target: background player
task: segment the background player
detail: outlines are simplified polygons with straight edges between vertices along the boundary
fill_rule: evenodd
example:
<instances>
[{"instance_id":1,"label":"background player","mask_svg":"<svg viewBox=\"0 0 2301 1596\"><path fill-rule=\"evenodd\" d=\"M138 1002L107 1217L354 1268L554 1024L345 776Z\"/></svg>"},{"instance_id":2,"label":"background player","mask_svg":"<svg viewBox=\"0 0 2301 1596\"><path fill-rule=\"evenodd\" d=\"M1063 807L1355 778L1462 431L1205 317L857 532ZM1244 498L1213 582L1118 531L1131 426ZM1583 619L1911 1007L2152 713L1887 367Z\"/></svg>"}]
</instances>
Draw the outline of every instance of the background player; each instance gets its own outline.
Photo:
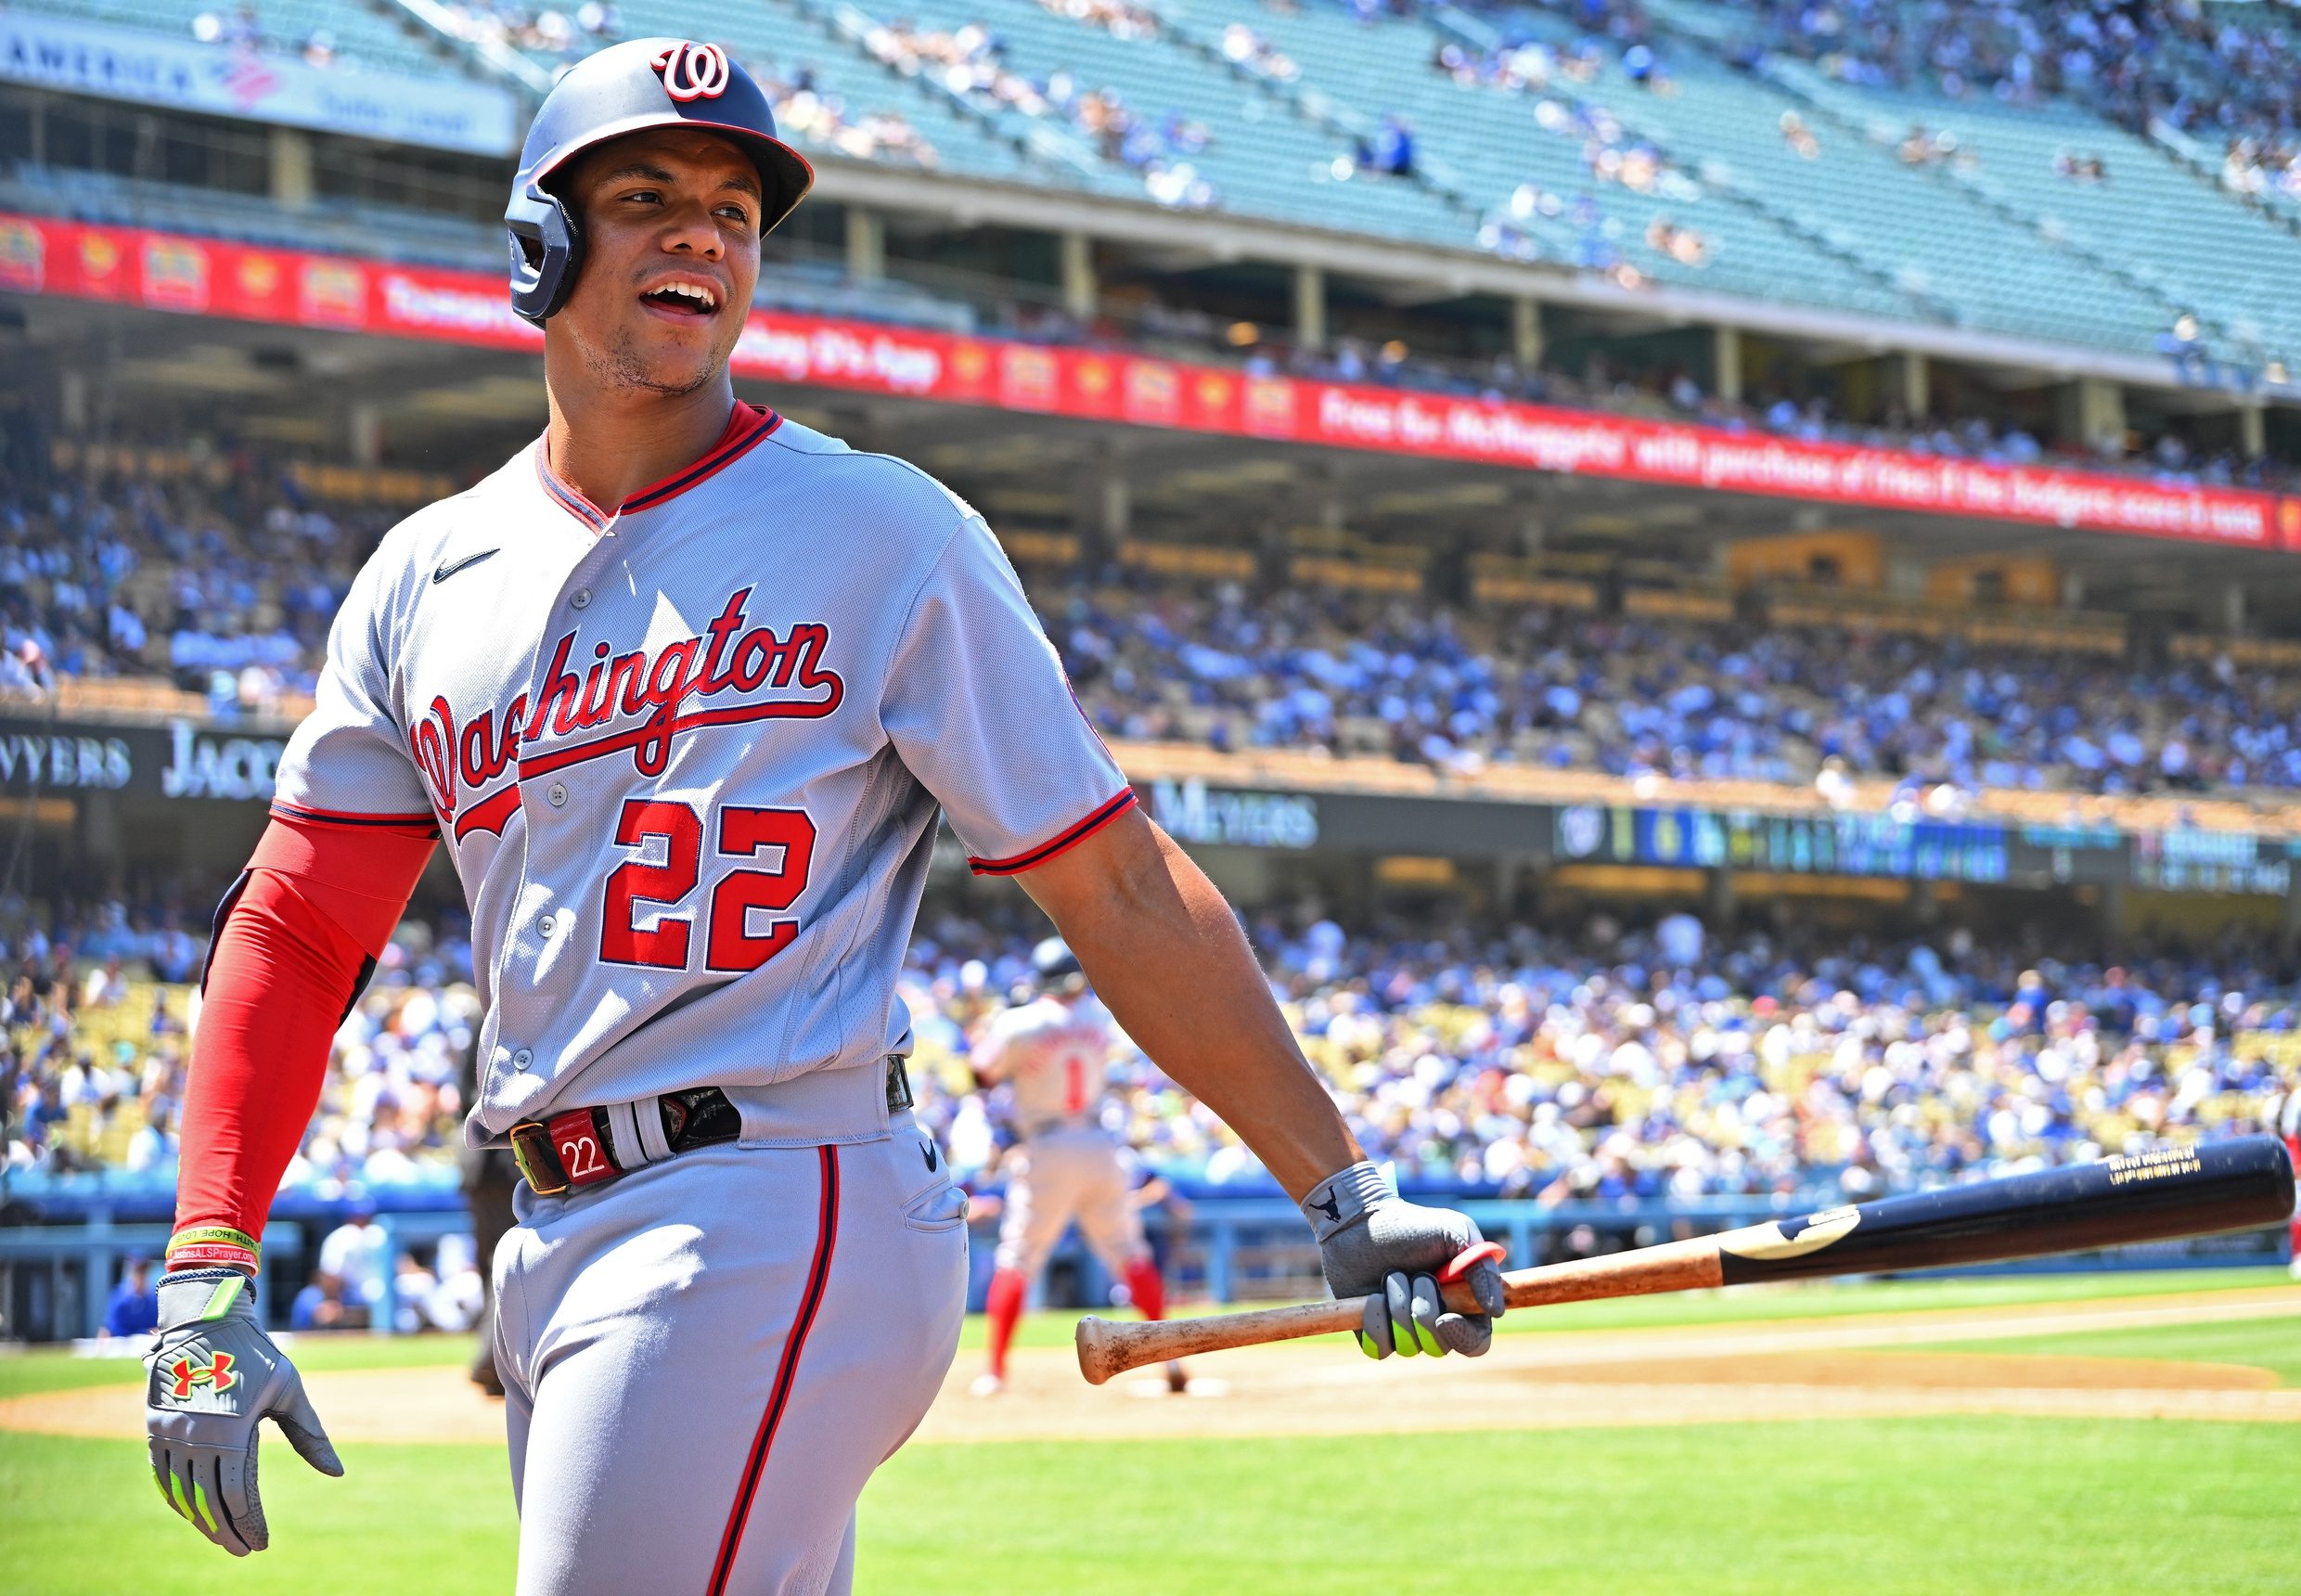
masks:
<instances>
[{"instance_id":1,"label":"background player","mask_svg":"<svg viewBox=\"0 0 2301 1596\"><path fill-rule=\"evenodd\" d=\"M514 308L545 328L546 433L475 488L414 516L383 539L335 620L315 706L280 760L272 824L218 915L186 1101L177 1219L147 1389L151 1466L170 1506L236 1554L268 1543L255 1477L256 1421L270 1413L314 1467L342 1472L293 1367L259 1328L249 1286L266 1209L316 1100L331 1037L443 837L471 908L475 972L488 1005L472 1140L511 1143L526 1182L495 1262L496 1347L521 1518L521 1593L846 1590L862 1486L919 1422L954 1357L964 1301L965 1201L907 1110L908 1019L894 987L945 810L980 873L1015 876L1059 927L1131 1037L1241 1134L1305 1211L1335 1292L1370 1296L1362 1339L1370 1353L1485 1351L1502 1285L1491 1262L1470 1275L1485 1314L1444 1312L1433 1277L1478 1237L1465 1217L1405 1203L1362 1154L1293 1041L1232 913L1202 872L1136 808L1133 789L1090 728L989 527L925 474L735 401L727 364L753 301L762 234L799 203L813 174L779 139L760 86L713 45L649 38L602 50L565 74L536 114L509 209Z\"/></svg>"},{"instance_id":2,"label":"background player","mask_svg":"<svg viewBox=\"0 0 2301 1596\"><path fill-rule=\"evenodd\" d=\"M970 1059L981 1086L1008 1083L1019 1146L1010 1156L996 1256L987 1298L987 1366L971 1387L977 1396L996 1395L1004 1388L1008 1353L1030 1290L1052 1248L1074 1218L1087 1245L1114 1278L1124 1279L1133 1304L1148 1319L1163 1317L1163 1281L1143 1229L1122 1146L1102 1126L1109 1062L1121 1037L1091 991L1075 956L1059 936L1039 943L1032 955L1038 993L1033 1001L1005 1010L990 1019ZM1181 1364L1170 1361L1165 1371L1169 1389L1180 1394L1188 1384Z\"/></svg>"}]
</instances>

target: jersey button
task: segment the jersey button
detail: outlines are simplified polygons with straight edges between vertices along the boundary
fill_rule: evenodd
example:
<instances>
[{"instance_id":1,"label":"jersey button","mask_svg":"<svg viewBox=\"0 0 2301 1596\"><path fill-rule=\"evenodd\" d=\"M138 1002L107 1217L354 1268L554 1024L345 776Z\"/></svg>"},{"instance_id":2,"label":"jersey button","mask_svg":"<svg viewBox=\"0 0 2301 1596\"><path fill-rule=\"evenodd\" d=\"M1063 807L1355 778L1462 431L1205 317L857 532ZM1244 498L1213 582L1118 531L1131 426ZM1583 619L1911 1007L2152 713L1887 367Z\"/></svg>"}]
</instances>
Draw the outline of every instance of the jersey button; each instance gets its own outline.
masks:
<instances>
[{"instance_id":1,"label":"jersey button","mask_svg":"<svg viewBox=\"0 0 2301 1596\"><path fill-rule=\"evenodd\" d=\"M555 920L552 916L546 915L539 920L538 928L541 934L546 937L552 936L557 929Z\"/></svg>"},{"instance_id":2,"label":"jersey button","mask_svg":"<svg viewBox=\"0 0 2301 1596\"><path fill-rule=\"evenodd\" d=\"M533 1062L533 1057L531 1049L521 1049L513 1053L511 1061L515 1070L525 1071L530 1069Z\"/></svg>"},{"instance_id":3,"label":"jersey button","mask_svg":"<svg viewBox=\"0 0 2301 1596\"><path fill-rule=\"evenodd\" d=\"M568 789L561 783L554 782L548 788L546 794L548 803L555 807L561 807L565 805L569 797Z\"/></svg>"},{"instance_id":4,"label":"jersey button","mask_svg":"<svg viewBox=\"0 0 2301 1596\"><path fill-rule=\"evenodd\" d=\"M576 591L570 598L571 607L579 611L585 609L591 601L591 593L586 587Z\"/></svg>"}]
</instances>

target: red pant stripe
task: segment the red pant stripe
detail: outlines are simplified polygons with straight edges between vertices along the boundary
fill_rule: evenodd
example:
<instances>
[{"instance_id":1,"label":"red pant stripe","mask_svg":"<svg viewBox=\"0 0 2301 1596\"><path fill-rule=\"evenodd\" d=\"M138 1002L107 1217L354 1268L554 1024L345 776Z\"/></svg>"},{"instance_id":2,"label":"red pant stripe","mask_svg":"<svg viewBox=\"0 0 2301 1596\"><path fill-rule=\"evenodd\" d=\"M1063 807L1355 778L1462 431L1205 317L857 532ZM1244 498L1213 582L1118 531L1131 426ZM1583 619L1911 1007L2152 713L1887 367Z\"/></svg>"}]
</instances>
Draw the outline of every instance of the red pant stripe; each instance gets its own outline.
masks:
<instances>
[{"instance_id":1,"label":"red pant stripe","mask_svg":"<svg viewBox=\"0 0 2301 1596\"><path fill-rule=\"evenodd\" d=\"M817 1241L803 1296L784 1347L767 1406L763 1414L726 1524L708 1590L708 1596L724 1596L745 1526L770 1450L776 1430L789 1401L800 1356L824 1295L836 1242L839 1199L839 1170L836 1146L826 1145L817 1149L822 1171Z\"/></svg>"}]
</instances>

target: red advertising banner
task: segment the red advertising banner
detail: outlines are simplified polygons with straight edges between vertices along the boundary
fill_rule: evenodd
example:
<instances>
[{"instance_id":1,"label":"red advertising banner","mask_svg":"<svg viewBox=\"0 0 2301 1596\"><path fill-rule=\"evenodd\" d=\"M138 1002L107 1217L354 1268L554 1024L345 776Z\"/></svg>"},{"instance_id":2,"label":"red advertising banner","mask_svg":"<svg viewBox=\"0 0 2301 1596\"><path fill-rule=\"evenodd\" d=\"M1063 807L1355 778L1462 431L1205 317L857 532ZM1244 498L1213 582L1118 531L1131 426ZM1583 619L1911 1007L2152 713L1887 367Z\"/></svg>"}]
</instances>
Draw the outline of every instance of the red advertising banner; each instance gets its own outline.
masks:
<instances>
[{"instance_id":1,"label":"red advertising banner","mask_svg":"<svg viewBox=\"0 0 2301 1596\"><path fill-rule=\"evenodd\" d=\"M1152 426L1501 465L1827 503L2167 537L2241 547L2301 549L2301 499L2249 491L2179 486L2102 473L1999 466L1519 404L1280 378L1109 352L1061 348L776 312L754 312L733 356L738 373L756 379ZM386 264L122 228L0 214L0 290L135 303L163 310L508 348L535 348L541 336L511 313L504 282L490 275Z\"/></svg>"}]
</instances>

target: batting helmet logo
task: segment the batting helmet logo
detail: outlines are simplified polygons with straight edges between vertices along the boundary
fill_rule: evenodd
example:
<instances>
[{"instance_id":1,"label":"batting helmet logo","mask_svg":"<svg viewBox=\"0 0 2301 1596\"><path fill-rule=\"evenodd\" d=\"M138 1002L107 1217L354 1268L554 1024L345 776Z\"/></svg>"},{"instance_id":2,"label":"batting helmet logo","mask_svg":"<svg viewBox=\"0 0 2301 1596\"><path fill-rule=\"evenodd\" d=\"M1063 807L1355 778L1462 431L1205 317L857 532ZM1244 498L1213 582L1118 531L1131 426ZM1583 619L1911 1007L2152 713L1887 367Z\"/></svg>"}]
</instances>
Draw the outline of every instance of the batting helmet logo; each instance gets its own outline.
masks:
<instances>
[{"instance_id":1,"label":"batting helmet logo","mask_svg":"<svg viewBox=\"0 0 2301 1596\"><path fill-rule=\"evenodd\" d=\"M602 49L570 69L546 97L527 134L505 218L508 233L511 301L518 315L539 327L566 302L581 263L582 238L577 217L553 186L584 152L614 138L653 128L701 128L728 138L749 154L762 175L762 234L781 222L811 187L814 174L806 161L778 136L771 104L756 81L719 45L664 36L631 40Z\"/></svg>"},{"instance_id":2,"label":"batting helmet logo","mask_svg":"<svg viewBox=\"0 0 2301 1596\"><path fill-rule=\"evenodd\" d=\"M675 102L688 103L701 98L716 98L726 91L731 80L729 60L722 48L716 45L680 41L658 51L651 61L662 80L665 91Z\"/></svg>"}]
</instances>

